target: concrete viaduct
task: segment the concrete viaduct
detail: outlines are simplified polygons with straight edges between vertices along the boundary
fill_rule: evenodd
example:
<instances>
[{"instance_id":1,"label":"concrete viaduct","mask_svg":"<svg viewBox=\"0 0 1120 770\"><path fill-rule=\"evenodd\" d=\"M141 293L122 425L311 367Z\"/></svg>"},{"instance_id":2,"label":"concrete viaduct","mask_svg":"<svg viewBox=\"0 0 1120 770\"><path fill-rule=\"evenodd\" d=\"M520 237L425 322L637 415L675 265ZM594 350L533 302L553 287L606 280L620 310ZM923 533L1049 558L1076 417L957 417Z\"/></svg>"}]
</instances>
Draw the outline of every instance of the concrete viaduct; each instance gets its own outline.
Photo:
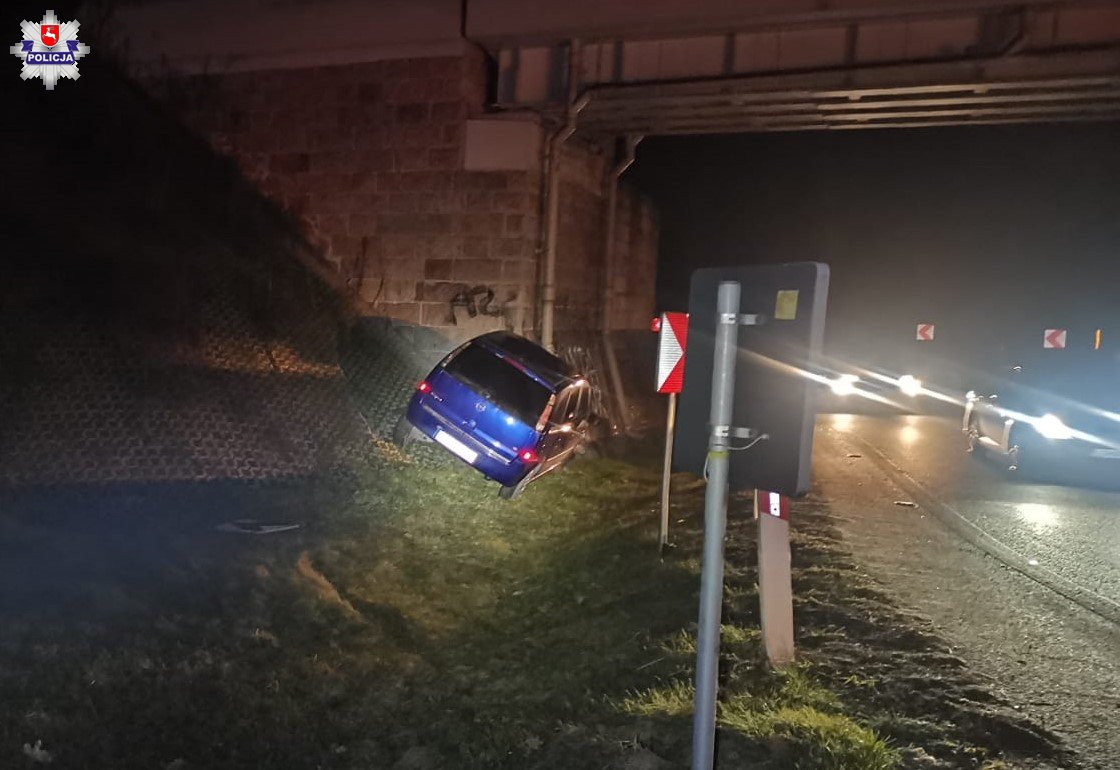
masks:
<instances>
[{"instance_id":1,"label":"concrete viaduct","mask_svg":"<svg viewBox=\"0 0 1120 770\"><path fill-rule=\"evenodd\" d=\"M553 344L566 334L642 329L652 312L658 227L649 205L619 183L643 135L823 130L994 123L1115 119L1120 117L1120 3L1095 0L629 0L342 0L280 3L269 0L158 0L119 8L114 24L119 53L133 72L297 221L317 254L317 267L362 314L433 327L455 340L501 325Z\"/></svg>"}]
</instances>

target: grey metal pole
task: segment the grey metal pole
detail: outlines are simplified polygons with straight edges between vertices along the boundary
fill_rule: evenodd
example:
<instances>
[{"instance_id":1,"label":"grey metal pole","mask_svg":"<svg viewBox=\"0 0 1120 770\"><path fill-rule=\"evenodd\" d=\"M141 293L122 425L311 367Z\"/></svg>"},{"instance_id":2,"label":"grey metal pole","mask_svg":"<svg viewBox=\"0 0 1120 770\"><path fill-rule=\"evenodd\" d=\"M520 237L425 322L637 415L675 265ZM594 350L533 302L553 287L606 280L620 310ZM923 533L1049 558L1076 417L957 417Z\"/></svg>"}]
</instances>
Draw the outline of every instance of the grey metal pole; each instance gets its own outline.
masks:
<instances>
[{"instance_id":1,"label":"grey metal pole","mask_svg":"<svg viewBox=\"0 0 1120 770\"><path fill-rule=\"evenodd\" d=\"M677 393L669 393L663 465L663 470L661 490L661 520L659 544L659 550L663 551L668 542L669 512L669 503L671 480L671 468L676 417Z\"/></svg>"},{"instance_id":2,"label":"grey metal pole","mask_svg":"<svg viewBox=\"0 0 1120 770\"><path fill-rule=\"evenodd\" d=\"M723 580L728 481L729 430L732 416L740 291L738 282L721 282L718 291L710 418L709 450L707 456L707 479L700 607L697 643L697 664L693 731L692 770L709 770L713 767Z\"/></svg>"}]
</instances>

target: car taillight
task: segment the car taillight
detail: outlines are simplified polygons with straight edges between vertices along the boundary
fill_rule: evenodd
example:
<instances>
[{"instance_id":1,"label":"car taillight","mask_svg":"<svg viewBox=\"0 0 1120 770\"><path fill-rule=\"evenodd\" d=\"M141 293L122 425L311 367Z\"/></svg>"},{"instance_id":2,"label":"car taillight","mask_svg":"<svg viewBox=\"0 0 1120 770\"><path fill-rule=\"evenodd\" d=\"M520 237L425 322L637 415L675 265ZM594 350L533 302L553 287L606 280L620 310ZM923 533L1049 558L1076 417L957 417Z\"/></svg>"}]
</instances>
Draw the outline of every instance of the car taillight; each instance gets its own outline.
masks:
<instances>
[{"instance_id":1,"label":"car taillight","mask_svg":"<svg viewBox=\"0 0 1120 770\"><path fill-rule=\"evenodd\" d=\"M523 462L535 464L535 463L539 462L539 456L534 449L524 449L519 453L519 457Z\"/></svg>"},{"instance_id":2,"label":"car taillight","mask_svg":"<svg viewBox=\"0 0 1120 770\"><path fill-rule=\"evenodd\" d=\"M421 381L417 386L417 390L421 393L427 393L431 392L431 385L426 381Z\"/></svg>"}]
</instances>

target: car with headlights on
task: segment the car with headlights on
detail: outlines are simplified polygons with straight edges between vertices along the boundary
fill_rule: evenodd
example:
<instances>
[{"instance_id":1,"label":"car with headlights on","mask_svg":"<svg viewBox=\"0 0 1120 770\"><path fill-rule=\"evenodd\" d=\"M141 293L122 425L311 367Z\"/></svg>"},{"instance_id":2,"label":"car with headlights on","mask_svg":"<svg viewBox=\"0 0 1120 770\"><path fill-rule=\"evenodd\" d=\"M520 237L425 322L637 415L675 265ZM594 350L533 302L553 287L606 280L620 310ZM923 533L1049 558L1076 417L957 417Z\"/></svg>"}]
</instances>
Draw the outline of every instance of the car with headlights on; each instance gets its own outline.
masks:
<instances>
[{"instance_id":1,"label":"car with headlights on","mask_svg":"<svg viewBox=\"0 0 1120 770\"><path fill-rule=\"evenodd\" d=\"M524 337L506 332L492 332L468 341L450 353L418 385L406 412L405 435L397 437L404 443L417 434L426 436L475 470L501 485L500 496L509 499L519 496L529 483L564 465L580 450L588 437L591 425L592 390L589 382L564 361Z\"/></svg>"},{"instance_id":2,"label":"car with headlights on","mask_svg":"<svg viewBox=\"0 0 1120 770\"><path fill-rule=\"evenodd\" d=\"M983 453L997 458L1009 468L1029 474L1058 473L1074 469L1081 471L1097 462L1106 462L1120 468L1120 360L1115 355L1097 350L1086 353L1062 350L1052 351L1006 367L1002 374L986 383L984 389L967 392L962 426L970 453Z\"/></svg>"},{"instance_id":3,"label":"car with headlights on","mask_svg":"<svg viewBox=\"0 0 1120 770\"><path fill-rule=\"evenodd\" d=\"M922 379L908 373L898 374L867 366L861 366L833 359L819 366L812 378L822 386L818 399L818 412L877 412L884 411L888 413L919 411L923 408L928 394Z\"/></svg>"}]
</instances>

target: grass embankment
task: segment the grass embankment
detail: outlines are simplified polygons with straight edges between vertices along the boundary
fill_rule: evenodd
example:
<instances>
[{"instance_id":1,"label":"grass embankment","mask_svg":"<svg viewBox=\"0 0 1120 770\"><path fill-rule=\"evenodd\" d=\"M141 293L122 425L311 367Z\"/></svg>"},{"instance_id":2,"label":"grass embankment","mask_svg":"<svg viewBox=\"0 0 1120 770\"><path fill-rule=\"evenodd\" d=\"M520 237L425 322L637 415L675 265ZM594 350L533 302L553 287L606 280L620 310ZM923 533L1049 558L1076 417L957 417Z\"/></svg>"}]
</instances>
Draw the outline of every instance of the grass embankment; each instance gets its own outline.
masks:
<instances>
[{"instance_id":1,"label":"grass embankment","mask_svg":"<svg viewBox=\"0 0 1120 770\"><path fill-rule=\"evenodd\" d=\"M428 657L447 674L448 691L458 694L446 705L466 710L432 724L438 742L468 760L491 766L521 752L526 756L510 766L522 766L559 737L555 766L581 767L572 752L587 751L586 767L610 758L613 730L618 747L646 748L680 762L686 758L694 644L686 628L694 616L699 564L688 552L662 563L656 556L654 506L657 477L652 470L621 462L603 460L581 463L544 480L517 502L504 505L495 499L494 487L459 469L411 467L367 487L356 498L357 531L345 537L356 544L385 532L385 523L363 513L389 509L395 536L381 547L378 562L393 572L393 580L368 569L369 554L360 550L333 560L328 572L366 602L393 605L423 626L422 633L439 649ZM756 630L725 626L727 668L720 722L756 745L739 744L735 753L782 759L776 766L871 769L892 766L893 755L880 740L845 717L839 703L803 669L773 674L761 662ZM648 733L648 745L630 735L635 717L669 721L655 728L646 722L638 731ZM455 730L475 720L465 736Z\"/></svg>"},{"instance_id":2,"label":"grass embankment","mask_svg":"<svg viewBox=\"0 0 1120 770\"><path fill-rule=\"evenodd\" d=\"M2 754L39 741L61 767L286 768L661 768L687 765L698 572L695 536L663 562L656 555L656 474L651 468L610 460L585 461L544 479L519 500L507 504L473 472L437 460L371 469L350 502L331 503L301 535L256 538L229 559L196 562L193 571L122 618L20 627L3 632L5 655L18 666L0 679ZM893 768L896 754L848 715L805 665L774 673L763 665L755 629L727 624L722 672L720 766L844 770ZM741 587L728 595L730 604L756 601ZM699 491L692 491L687 508L699 511Z\"/></svg>"}]
</instances>

